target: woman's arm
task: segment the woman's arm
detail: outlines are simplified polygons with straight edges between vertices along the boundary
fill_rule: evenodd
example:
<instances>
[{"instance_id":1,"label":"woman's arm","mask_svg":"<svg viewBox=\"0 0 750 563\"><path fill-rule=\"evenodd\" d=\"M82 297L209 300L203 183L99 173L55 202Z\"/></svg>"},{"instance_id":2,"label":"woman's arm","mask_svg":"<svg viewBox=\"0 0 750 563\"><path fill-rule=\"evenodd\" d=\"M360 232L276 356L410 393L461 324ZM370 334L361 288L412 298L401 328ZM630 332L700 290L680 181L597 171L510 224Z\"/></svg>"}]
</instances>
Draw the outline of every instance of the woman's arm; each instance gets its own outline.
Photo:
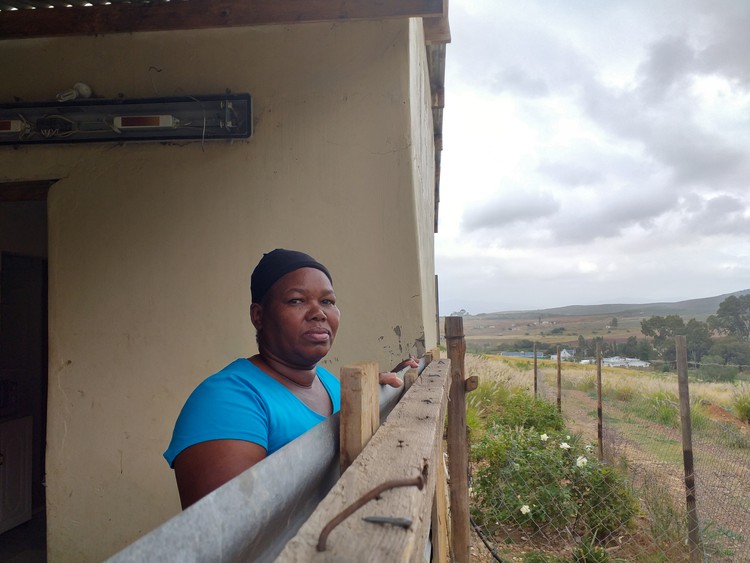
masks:
<instances>
[{"instance_id":1,"label":"woman's arm","mask_svg":"<svg viewBox=\"0 0 750 563\"><path fill-rule=\"evenodd\" d=\"M182 507L186 508L266 457L266 450L258 444L240 440L211 440L193 445L182 451L174 460L173 464Z\"/></svg>"}]
</instances>

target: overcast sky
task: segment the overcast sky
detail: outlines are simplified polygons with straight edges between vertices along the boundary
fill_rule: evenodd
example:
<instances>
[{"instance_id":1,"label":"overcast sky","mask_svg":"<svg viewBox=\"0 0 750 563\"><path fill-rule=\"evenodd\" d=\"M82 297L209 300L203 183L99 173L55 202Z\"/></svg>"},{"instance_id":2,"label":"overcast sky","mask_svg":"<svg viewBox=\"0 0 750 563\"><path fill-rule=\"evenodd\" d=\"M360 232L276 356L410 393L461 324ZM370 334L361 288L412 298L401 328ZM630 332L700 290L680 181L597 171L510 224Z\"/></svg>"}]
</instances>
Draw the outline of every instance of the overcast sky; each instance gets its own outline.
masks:
<instances>
[{"instance_id":1,"label":"overcast sky","mask_svg":"<svg viewBox=\"0 0 750 563\"><path fill-rule=\"evenodd\" d=\"M462 309L475 313L586 304L673 301L712 296L750 288L750 0L450 0L451 44L447 45L444 133L436 257L442 315Z\"/></svg>"}]
</instances>

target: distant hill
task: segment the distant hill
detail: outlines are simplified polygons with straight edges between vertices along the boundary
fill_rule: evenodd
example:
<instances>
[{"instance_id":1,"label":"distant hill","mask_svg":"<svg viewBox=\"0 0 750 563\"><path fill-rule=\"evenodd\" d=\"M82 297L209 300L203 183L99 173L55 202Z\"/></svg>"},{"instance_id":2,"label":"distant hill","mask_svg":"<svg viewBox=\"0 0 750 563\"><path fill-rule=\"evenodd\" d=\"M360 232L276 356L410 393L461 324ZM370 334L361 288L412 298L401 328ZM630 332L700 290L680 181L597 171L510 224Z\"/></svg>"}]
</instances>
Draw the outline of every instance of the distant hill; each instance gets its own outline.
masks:
<instances>
[{"instance_id":1,"label":"distant hill","mask_svg":"<svg viewBox=\"0 0 750 563\"><path fill-rule=\"evenodd\" d=\"M559 317L564 316L579 317L609 315L617 317L644 317L674 315L678 315L688 319L693 318L703 320L710 315L715 314L721 302L731 295L738 296L750 294L750 289L717 296L674 302L639 304L574 305L554 308L531 310L487 313L472 316L476 318L497 319L522 319L543 317Z\"/></svg>"}]
</instances>

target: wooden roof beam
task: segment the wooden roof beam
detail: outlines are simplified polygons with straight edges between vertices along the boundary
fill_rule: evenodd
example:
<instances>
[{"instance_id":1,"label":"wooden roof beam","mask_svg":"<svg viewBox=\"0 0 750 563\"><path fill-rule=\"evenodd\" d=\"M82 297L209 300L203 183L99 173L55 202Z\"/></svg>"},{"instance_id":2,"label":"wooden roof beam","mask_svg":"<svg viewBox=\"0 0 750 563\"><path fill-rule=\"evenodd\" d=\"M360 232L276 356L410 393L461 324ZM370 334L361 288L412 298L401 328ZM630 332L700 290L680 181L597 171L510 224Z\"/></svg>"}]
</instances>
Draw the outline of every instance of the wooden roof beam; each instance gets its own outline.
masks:
<instances>
[{"instance_id":1,"label":"wooden roof beam","mask_svg":"<svg viewBox=\"0 0 750 563\"><path fill-rule=\"evenodd\" d=\"M163 3L141 4L129 4L117 3L84 7L7 11L0 12L0 39L18 39L34 37L46 37L177 30L320 22L395 18L400 17L447 18L447 3L443 0L289 0L183 0Z\"/></svg>"}]
</instances>

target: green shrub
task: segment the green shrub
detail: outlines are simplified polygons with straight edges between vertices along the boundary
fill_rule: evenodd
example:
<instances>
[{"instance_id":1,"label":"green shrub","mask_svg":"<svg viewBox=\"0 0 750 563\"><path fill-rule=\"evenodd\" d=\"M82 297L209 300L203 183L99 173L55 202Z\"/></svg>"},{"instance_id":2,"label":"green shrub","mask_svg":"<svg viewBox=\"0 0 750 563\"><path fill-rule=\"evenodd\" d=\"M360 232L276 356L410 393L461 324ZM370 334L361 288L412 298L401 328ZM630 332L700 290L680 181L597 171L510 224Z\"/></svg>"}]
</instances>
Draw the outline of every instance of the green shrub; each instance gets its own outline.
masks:
<instances>
[{"instance_id":1,"label":"green shrub","mask_svg":"<svg viewBox=\"0 0 750 563\"><path fill-rule=\"evenodd\" d=\"M533 428L513 427L496 425L490 429L484 439L473 448L473 457L479 462L474 475L474 502L472 508L476 519L489 529L496 529L500 524L533 531L542 529L546 535L556 535L561 538L573 529L582 536L602 538L630 526L637 512L637 503L625 479L612 468L602 464L578 443L578 437L567 436L551 431L549 435Z\"/></svg>"},{"instance_id":2,"label":"green shrub","mask_svg":"<svg viewBox=\"0 0 750 563\"><path fill-rule=\"evenodd\" d=\"M706 411L705 403L699 399L691 398L690 416L691 418L691 428L695 431L711 430L713 426L712 419Z\"/></svg>"},{"instance_id":3,"label":"green shrub","mask_svg":"<svg viewBox=\"0 0 750 563\"><path fill-rule=\"evenodd\" d=\"M497 426L532 428L541 429L545 431L562 431L565 425L564 419L553 404L543 400L535 399L523 390L517 389L510 392L498 406L495 412L491 413L488 418L491 423Z\"/></svg>"},{"instance_id":4,"label":"green shrub","mask_svg":"<svg viewBox=\"0 0 750 563\"><path fill-rule=\"evenodd\" d=\"M643 399L638 401L634 408L637 414L643 418L655 422L672 427L677 427L679 420L679 406L677 397L672 393L660 391L648 396Z\"/></svg>"},{"instance_id":5,"label":"green shrub","mask_svg":"<svg viewBox=\"0 0 750 563\"><path fill-rule=\"evenodd\" d=\"M654 474L645 476L643 488L640 493L648 518L652 538L663 548L680 544L686 535L687 525L686 512L684 508L678 508L668 488L660 483L658 476Z\"/></svg>"},{"instance_id":6,"label":"green shrub","mask_svg":"<svg viewBox=\"0 0 750 563\"><path fill-rule=\"evenodd\" d=\"M701 361L701 367L694 373L698 379L709 382L734 382L739 374L739 368L736 366L731 366L725 365L724 359L719 356L704 356Z\"/></svg>"},{"instance_id":7,"label":"green shrub","mask_svg":"<svg viewBox=\"0 0 750 563\"><path fill-rule=\"evenodd\" d=\"M743 388L735 394L733 398L732 405L738 417L745 423L750 423L750 390Z\"/></svg>"},{"instance_id":8,"label":"green shrub","mask_svg":"<svg viewBox=\"0 0 750 563\"><path fill-rule=\"evenodd\" d=\"M503 385L492 381L481 382L476 389L467 395L466 402L466 410L467 424L471 439L480 439L486 429L486 421L491 414L498 411L499 406L510 393Z\"/></svg>"},{"instance_id":9,"label":"green shrub","mask_svg":"<svg viewBox=\"0 0 750 563\"><path fill-rule=\"evenodd\" d=\"M573 551L572 560L575 563L608 563L610 559L605 549L600 545L599 545L595 537L584 537Z\"/></svg>"},{"instance_id":10,"label":"green shrub","mask_svg":"<svg viewBox=\"0 0 750 563\"><path fill-rule=\"evenodd\" d=\"M609 385L605 384L602 391L603 397L623 402L632 402L638 395L637 391L630 385Z\"/></svg>"}]
</instances>

